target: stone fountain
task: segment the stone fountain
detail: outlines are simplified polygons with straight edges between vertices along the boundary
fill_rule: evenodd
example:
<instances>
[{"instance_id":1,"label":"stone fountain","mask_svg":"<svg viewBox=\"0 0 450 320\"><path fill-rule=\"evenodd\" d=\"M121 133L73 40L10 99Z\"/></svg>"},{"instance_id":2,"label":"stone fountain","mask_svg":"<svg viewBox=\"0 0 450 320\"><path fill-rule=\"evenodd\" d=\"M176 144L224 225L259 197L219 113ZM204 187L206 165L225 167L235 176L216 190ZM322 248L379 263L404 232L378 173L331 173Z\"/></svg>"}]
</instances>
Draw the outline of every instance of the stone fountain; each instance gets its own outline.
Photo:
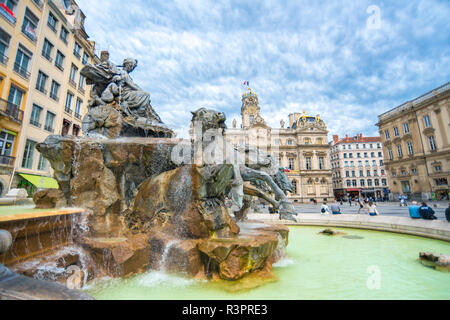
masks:
<instances>
[{"instance_id":1,"label":"stone fountain","mask_svg":"<svg viewBox=\"0 0 450 320\"><path fill-rule=\"evenodd\" d=\"M150 95L134 83L130 75L138 63L133 59L124 59L122 67L110 63L107 52L102 52L100 65L85 65L81 73L93 87L88 112L83 120L83 137L51 135L37 146L38 151L50 162L59 185L59 191L41 190L34 197L38 207L80 207L88 212L86 233L75 241L89 257L90 266L84 269L90 279L106 276L122 277L152 269L163 269L169 272L180 272L199 278L237 280L251 273L269 276L273 263L279 259L288 241L288 228L245 221L250 197L264 198L280 211L280 219L295 220L294 208L285 193L293 189L275 157L251 148L237 149L224 141L225 117L223 113L203 108L192 113L192 140L175 139L173 132L163 123L150 104ZM233 215L224 203L231 200L239 209Z\"/></svg>"}]
</instances>

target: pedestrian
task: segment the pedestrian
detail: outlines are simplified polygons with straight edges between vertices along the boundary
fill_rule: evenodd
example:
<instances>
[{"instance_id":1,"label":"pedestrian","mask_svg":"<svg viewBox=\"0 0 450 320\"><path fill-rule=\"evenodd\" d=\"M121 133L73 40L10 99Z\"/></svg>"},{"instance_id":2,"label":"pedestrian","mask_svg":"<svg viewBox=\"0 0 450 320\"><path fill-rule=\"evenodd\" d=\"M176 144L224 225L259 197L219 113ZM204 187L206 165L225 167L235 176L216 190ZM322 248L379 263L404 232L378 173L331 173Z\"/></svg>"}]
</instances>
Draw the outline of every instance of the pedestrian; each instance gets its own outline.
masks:
<instances>
[{"instance_id":1,"label":"pedestrian","mask_svg":"<svg viewBox=\"0 0 450 320\"><path fill-rule=\"evenodd\" d=\"M403 195L403 202L404 206L407 206L407 202L408 198L407 196Z\"/></svg>"},{"instance_id":2,"label":"pedestrian","mask_svg":"<svg viewBox=\"0 0 450 320\"><path fill-rule=\"evenodd\" d=\"M321 214L323 215L327 215L331 212L330 211L329 207L328 207L326 202L324 202L321 207Z\"/></svg>"},{"instance_id":3,"label":"pedestrian","mask_svg":"<svg viewBox=\"0 0 450 320\"><path fill-rule=\"evenodd\" d=\"M423 200L422 205L419 209L419 212L423 219L428 220L434 220L438 218L434 215L435 213L433 209L427 205L425 201L424 202Z\"/></svg>"},{"instance_id":4,"label":"pedestrian","mask_svg":"<svg viewBox=\"0 0 450 320\"><path fill-rule=\"evenodd\" d=\"M337 201L334 201L336 202L330 205L332 206L330 206L332 214L341 214L341 211Z\"/></svg>"},{"instance_id":5,"label":"pedestrian","mask_svg":"<svg viewBox=\"0 0 450 320\"><path fill-rule=\"evenodd\" d=\"M368 213L370 216L374 216L379 215L379 213L377 209L375 204L371 201L370 201L368 205Z\"/></svg>"},{"instance_id":6,"label":"pedestrian","mask_svg":"<svg viewBox=\"0 0 450 320\"><path fill-rule=\"evenodd\" d=\"M404 206L404 197L402 196L400 196L399 200L400 198L400 207Z\"/></svg>"},{"instance_id":7,"label":"pedestrian","mask_svg":"<svg viewBox=\"0 0 450 320\"><path fill-rule=\"evenodd\" d=\"M351 206L351 197L348 197L349 206Z\"/></svg>"},{"instance_id":8,"label":"pedestrian","mask_svg":"<svg viewBox=\"0 0 450 320\"><path fill-rule=\"evenodd\" d=\"M448 206L445 211L445 215L448 222L450 222L450 204L449 202Z\"/></svg>"},{"instance_id":9,"label":"pedestrian","mask_svg":"<svg viewBox=\"0 0 450 320\"><path fill-rule=\"evenodd\" d=\"M358 214L360 214L361 209L364 209L365 205L365 204L362 198L359 198L358 201L360 207L358 211Z\"/></svg>"},{"instance_id":10,"label":"pedestrian","mask_svg":"<svg viewBox=\"0 0 450 320\"><path fill-rule=\"evenodd\" d=\"M411 218L416 219L420 219L421 217L421 216L419 212L419 207L416 201L414 201L411 203L413 204L408 207L409 213Z\"/></svg>"}]
</instances>

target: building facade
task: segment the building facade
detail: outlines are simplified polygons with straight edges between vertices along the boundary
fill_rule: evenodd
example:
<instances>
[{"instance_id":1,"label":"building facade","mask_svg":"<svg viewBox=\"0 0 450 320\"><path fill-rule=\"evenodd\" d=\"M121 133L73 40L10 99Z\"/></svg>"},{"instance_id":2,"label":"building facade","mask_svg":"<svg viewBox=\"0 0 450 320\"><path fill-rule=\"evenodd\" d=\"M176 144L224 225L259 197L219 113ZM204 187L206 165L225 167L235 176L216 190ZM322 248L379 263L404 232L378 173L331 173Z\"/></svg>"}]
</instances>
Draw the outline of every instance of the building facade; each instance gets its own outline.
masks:
<instances>
[{"instance_id":1,"label":"building facade","mask_svg":"<svg viewBox=\"0 0 450 320\"><path fill-rule=\"evenodd\" d=\"M30 191L36 187L36 178L41 177L41 187L47 187L55 182L50 178L52 174L48 163L35 148L36 144L43 141L49 134L77 135L81 134L81 119L87 110L86 106L90 95L89 89L79 71L85 64L98 61L94 51L94 43L89 40L84 28L85 16L74 1L40 0L0 0L0 50L1 62L0 66L1 116L0 129L0 143L7 147L1 149L2 171L0 177L2 195L10 187L25 187Z\"/></svg>"},{"instance_id":2,"label":"building facade","mask_svg":"<svg viewBox=\"0 0 450 320\"><path fill-rule=\"evenodd\" d=\"M330 151L334 196L338 199L349 198L368 197L376 199L387 199L389 193L388 178L385 170L383 151L380 137L365 137L361 134L352 137L346 136L340 139L338 135L333 135L333 140L330 144Z\"/></svg>"},{"instance_id":3,"label":"building facade","mask_svg":"<svg viewBox=\"0 0 450 320\"><path fill-rule=\"evenodd\" d=\"M449 110L450 104L450 83L445 84L411 101L405 103L379 116L379 120L377 124L379 128L383 145L385 158L385 164L389 177L392 196L395 200L399 195L405 195L417 200L449 200L449 185L448 187L450 169L449 165L450 157L450 131L449 124L450 114Z\"/></svg>"},{"instance_id":4,"label":"building facade","mask_svg":"<svg viewBox=\"0 0 450 320\"><path fill-rule=\"evenodd\" d=\"M239 146L249 145L265 150L278 158L281 166L286 168L287 173L294 187L293 192L287 196L293 203L309 203L312 199L319 202L330 201L333 196L332 190L331 169L329 158L329 146L327 142L328 131L324 121L318 116L309 116L304 113L289 114L289 126L285 129L285 121L280 121L280 128L272 128L268 126L260 113L260 109L257 94L250 92L243 95L241 111L242 121L241 128L237 128L237 121L233 119L233 127L228 129L225 134L227 141Z\"/></svg>"}]
</instances>

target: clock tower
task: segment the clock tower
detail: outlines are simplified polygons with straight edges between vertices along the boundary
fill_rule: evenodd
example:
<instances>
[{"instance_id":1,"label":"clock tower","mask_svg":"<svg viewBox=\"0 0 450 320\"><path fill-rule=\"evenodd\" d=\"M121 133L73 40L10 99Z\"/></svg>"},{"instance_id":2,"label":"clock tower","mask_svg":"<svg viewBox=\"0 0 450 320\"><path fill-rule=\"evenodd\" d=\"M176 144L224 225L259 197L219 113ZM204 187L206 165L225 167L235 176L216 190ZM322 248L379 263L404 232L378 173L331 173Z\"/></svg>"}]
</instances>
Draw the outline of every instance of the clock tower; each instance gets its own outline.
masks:
<instances>
[{"instance_id":1,"label":"clock tower","mask_svg":"<svg viewBox=\"0 0 450 320\"><path fill-rule=\"evenodd\" d=\"M252 126L256 119L261 118L260 113L260 108L257 95L250 91L242 96L242 105L241 109L242 121L243 129L247 129Z\"/></svg>"}]
</instances>

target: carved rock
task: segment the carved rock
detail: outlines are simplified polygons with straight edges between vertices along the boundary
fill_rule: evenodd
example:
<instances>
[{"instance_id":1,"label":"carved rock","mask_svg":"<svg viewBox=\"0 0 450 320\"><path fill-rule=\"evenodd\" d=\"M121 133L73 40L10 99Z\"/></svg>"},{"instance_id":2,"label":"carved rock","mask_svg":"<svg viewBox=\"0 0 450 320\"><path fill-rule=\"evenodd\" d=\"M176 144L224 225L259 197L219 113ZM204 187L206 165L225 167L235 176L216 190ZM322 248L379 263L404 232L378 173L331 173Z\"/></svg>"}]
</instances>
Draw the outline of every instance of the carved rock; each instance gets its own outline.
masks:
<instances>
[{"instance_id":1,"label":"carved rock","mask_svg":"<svg viewBox=\"0 0 450 320\"><path fill-rule=\"evenodd\" d=\"M441 271L450 272L450 255L434 254L430 252L420 252L419 257L419 261L426 266L434 268L437 270Z\"/></svg>"},{"instance_id":2,"label":"carved rock","mask_svg":"<svg viewBox=\"0 0 450 320\"><path fill-rule=\"evenodd\" d=\"M58 189L45 189L37 191L34 195L33 200L37 209L42 209L61 208L67 205L67 202L62 191Z\"/></svg>"}]
</instances>

